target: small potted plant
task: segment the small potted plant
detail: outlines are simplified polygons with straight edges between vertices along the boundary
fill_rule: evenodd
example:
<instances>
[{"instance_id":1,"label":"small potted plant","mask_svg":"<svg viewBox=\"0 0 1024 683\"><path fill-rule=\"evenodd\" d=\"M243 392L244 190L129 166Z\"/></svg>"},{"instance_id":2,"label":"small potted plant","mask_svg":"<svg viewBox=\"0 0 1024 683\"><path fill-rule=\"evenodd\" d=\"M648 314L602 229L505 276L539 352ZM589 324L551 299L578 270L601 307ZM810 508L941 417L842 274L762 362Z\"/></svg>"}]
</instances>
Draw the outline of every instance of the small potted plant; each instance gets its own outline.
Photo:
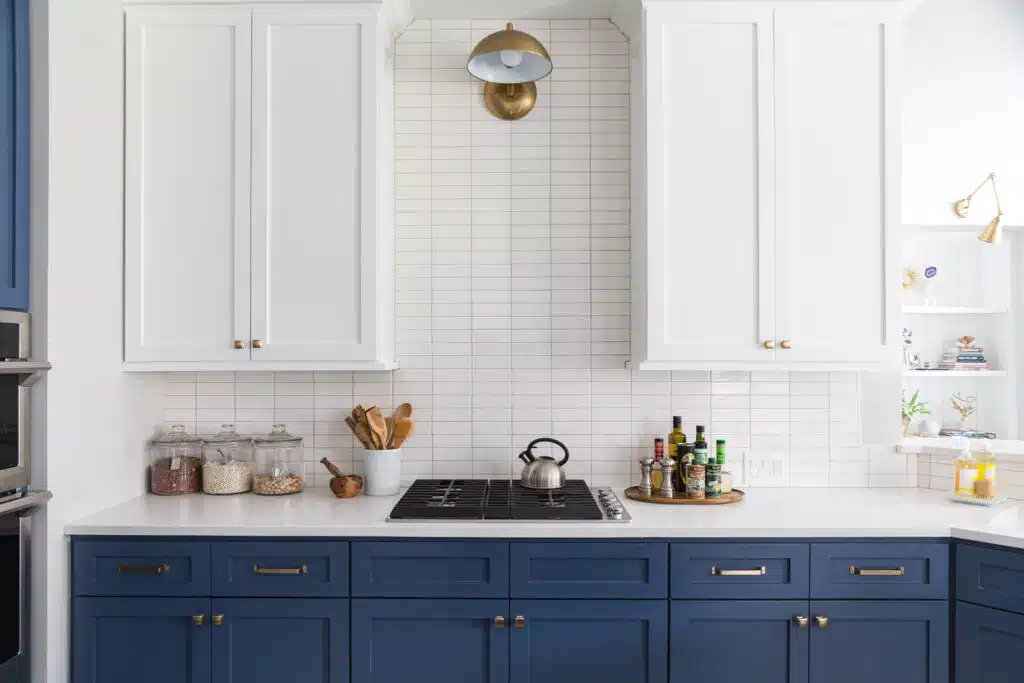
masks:
<instances>
[{"instance_id":1,"label":"small potted plant","mask_svg":"<svg viewBox=\"0 0 1024 683\"><path fill-rule=\"evenodd\" d=\"M903 436L907 436L908 429L915 417L922 415L929 415L930 411L927 406L926 402L920 400L919 396L920 390L916 390L913 395L908 398L905 391L902 396L902 414Z\"/></svg>"}]
</instances>

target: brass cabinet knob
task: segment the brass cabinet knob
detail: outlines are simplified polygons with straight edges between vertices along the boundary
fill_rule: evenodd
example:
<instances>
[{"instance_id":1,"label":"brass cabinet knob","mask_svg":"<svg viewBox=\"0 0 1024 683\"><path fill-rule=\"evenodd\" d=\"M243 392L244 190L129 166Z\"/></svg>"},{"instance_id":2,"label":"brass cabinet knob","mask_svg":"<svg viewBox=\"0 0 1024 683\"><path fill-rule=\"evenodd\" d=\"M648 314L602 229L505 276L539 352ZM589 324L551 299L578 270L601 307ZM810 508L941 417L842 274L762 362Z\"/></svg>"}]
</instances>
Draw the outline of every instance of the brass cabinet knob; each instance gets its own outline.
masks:
<instances>
[{"instance_id":1,"label":"brass cabinet knob","mask_svg":"<svg viewBox=\"0 0 1024 683\"><path fill-rule=\"evenodd\" d=\"M776 342L773 340L767 340L763 342L763 348L769 350L774 350L776 347Z\"/></svg>"},{"instance_id":2,"label":"brass cabinet knob","mask_svg":"<svg viewBox=\"0 0 1024 683\"><path fill-rule=\"evenodd\" d=\"M217 614L212 616L212 624L215 626L222 626L224 622L224 614Z\"/></svg>"},{"instance_id":3,"label":"brass cabinet knob","mask_svg":"<svg viewBox=\"0 0 1024 683\"><path fill-rule=\"evenodd\" d=\"M804 616L797 616L795 619L796 623L799 628L807 628L809 624L809 618Z\"/></svg>"},{"instance_id":4,"label":"brass cabinet knob","mask_svg":"<svg viewBox=\"0 0 1024 683\"><path fill-rule=\"evenodd\" d=\"M252 348L257 349L261 349L265 346L263 340L257 339L253 339L251 342Z\"/></svg>"},{"instance_id":5,"label":"brass cabinet knob","mask_svg":"<svg viewBox=\"0 0 1024 683\"><path fill-rule=\"evenodd\" d=\"M789 340L783 340L780 344L781 348L785 350L789 350L792 349L792 342Z\"/></svg>"},{"instance_id":6,"label":"brass cabinet knob","mask_svg":"<svg viewBox=\"0 0 1024 683\"><path fill-rule=\"evenodd\" d=\"M233 344L233 348L237 350L240 350L245 348L245 341L243 340L234 340Z\"/></svg>"},{"instance_id":7,"label":"brass cabinet knob","mask_svg":"<svg viewBox=\"0 0 1024 683\"><path fill-rule=\"evenodd\" d=\"M204 614L200 614L192 616L192 621L194 625L199 626L203 625L205 616Z\"/></svg>"},{"instance_id":8,"label":"brass cabinet knob","mask_svg":"<svg viewBox=\"0 0 1024 683\"><path fill-rule=\"evenodd\" d=\"M517 628L525 628L525 618L522 616L514 616L514 626Z\"/></svg>"},{"instance_id":9,"label":"brass cabinet knob","mask_svg":"<svg viewBox=\"0 0 1024 683\"><path fill-rule=\"evenodd\" d=\"M816 616L815 618L816 624L819 628L823 629L827 627L828 623L828 617L824 616Z\"/></svg>"},{"instance_id":10,"label":"brass cabinet knob","mask_svg":"<svg viewBox=\"0 0 1024 683\"><path fill-rule=\"evenodd\" d=\"M495 628L504 628L505 624L505 618L502 616L495 616L492 621Z\"/></svg>"}]
</instances>

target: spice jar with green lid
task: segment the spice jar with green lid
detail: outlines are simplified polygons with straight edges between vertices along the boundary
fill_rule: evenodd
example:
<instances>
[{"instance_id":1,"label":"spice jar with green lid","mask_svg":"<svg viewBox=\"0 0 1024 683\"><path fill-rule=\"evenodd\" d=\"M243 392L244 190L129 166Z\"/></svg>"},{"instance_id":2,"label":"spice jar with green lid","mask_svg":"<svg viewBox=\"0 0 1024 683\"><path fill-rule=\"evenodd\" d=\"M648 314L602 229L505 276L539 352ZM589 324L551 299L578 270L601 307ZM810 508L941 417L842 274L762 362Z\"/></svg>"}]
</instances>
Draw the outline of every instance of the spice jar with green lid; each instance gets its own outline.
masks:
<instances>
[{"instance_id":1,"label":"spice jar with green lid","mask_svg":"<svg viewBox=\"0 0 1024 683\"><path fill-rule=\"evenodd\" d=\"M240 436L232 424L223 424L220 431L215 435L203 438L203 454L202 485L204 493L218 495L243 493L250 490L252 477L252 438Z\"/></svg>"},{"instance_id":2,"label":"spice jar with green lid","mask_svg":"<svg viewBox=\"0 0 1024 683\"><path fill-rule=\"evenodd\" d=\"M188 434L183 424L173 424L169 432L152 439L150 443L150 489L153 494L162 495L180 495L198 492L200 488L201 440L198 436Z\"/></svg>"},{"instance_id":3,"label":"spice jar with green lid","mask_svg":"<svg viewBox=\"0 0 1024 683\"><path fill-rule=\"evenodd\" d=\"M284 495L300 492L303 487L303 439L287 432L284 424L273 425L272 431L268 435L255 437L254 441L255 453L255 463L252 487L252 492L261 495Z\"/></svg>"}]
</instances>

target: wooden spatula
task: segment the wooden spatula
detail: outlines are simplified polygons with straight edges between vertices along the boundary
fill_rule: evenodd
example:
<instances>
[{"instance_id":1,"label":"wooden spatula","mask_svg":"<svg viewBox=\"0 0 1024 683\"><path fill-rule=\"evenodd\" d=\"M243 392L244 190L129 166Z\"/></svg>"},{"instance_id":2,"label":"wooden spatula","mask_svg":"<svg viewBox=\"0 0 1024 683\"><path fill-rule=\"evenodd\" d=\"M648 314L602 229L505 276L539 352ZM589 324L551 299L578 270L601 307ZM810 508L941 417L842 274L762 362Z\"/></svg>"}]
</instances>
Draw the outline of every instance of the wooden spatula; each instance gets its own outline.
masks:
<instances>
[{"instance_id":1,"label":"wooden spatula","mask_svg":"<svg viewBox=\"0 0 1024 683\"><path fill-rule=\"evenodd\" d=\"M400 448L405 441L411 436L414 430L414 423L412 419L406 417L395 420L395 430L393 435L391 448L395 449Z\"/></svg>"},{"instance_id":2,"label":"wooden spatula","mask_svg":"<svg viewBox=\"0 0 1024 683\"><path fill-rule=\"evenodd\" d=\"M388 441L388 430L386 422L379 408L373 407L366 412L367 421L378 449L384 450Z\"/></svg>"},{"instance_id":3,"label":"wooden spatula","mask_svg":"<svg viewBox=\"0 0 1024 683\"><path fill-rule=\"evenodd\" d=\"M372 449L373 445L365 441L363 436L359 433L362 431L363 435L367 433L365 429L361 430L359 428L360 426L366 427L362 423L358 423L350 416L346 416L345 421L346 423L365 448Z\"/></svg>"}]
</instances>

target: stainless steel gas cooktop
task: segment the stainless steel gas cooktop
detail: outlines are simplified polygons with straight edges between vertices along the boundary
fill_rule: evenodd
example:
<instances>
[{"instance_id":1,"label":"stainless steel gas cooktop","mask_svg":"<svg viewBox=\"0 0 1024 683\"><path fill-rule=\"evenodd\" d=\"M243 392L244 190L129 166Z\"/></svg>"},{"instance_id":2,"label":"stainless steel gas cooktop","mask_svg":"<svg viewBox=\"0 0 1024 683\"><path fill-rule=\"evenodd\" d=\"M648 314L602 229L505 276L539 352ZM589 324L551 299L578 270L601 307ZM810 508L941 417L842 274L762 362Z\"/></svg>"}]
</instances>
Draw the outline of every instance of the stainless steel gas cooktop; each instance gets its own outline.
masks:
<instances>
[{"instance_id":1,"label":"stainless steel gas cooktop","mask_svg":"<svg viewBox=\"0 0 1024 683\"><path fill-rule=\"evenodd\" d=\"M417 479L391 511L387 521L531 521L628 522L632 519L610 487L592 489L582 480L568 480L564 488L548 491L529 489L517 481L476 479L452 480Z\"/></svg>"}]
</instances>

